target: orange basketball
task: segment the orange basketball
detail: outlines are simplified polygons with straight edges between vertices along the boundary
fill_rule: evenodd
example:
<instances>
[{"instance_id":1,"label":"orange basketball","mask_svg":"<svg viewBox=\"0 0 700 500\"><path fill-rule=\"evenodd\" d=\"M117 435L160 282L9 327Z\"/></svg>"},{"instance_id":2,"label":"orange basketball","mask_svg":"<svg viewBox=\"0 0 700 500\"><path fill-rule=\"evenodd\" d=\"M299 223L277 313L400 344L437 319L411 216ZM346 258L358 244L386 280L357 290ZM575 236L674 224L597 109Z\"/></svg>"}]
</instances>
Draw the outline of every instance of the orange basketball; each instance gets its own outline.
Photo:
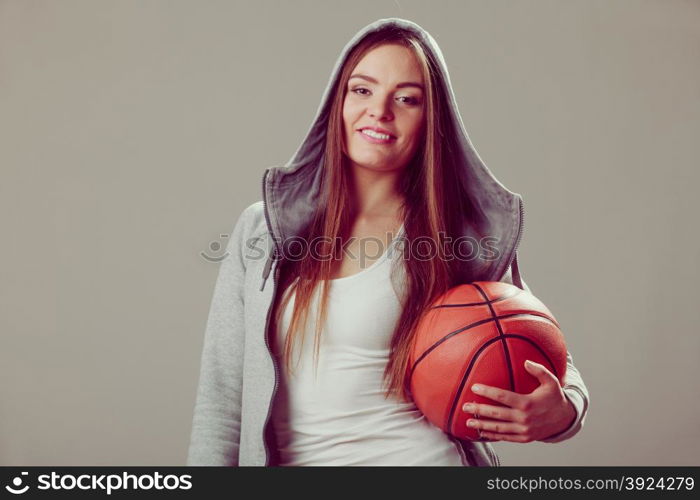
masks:
<instances>
[{"instance_id":1,"label":"orange basketball","mask_svg":"<svg viewBox=\"0 0 700 500\"><path fill-rule=\"evenodd\" d=\"M471 392L471 386L476 383L497 387L520 393L530 393L539 386L539 380L525 370L524 362L528 359L543 365L556 375L562 386L567 362L567 350L563 335L555 318L545 305L532 294L508 283L480 281L456 286L437 299L420 320L409 360L410 388L415 404L431 423L459 439L479 440L478 431L466 426L466 421L475 416L462 410L464 403L473 402L501 406L498 402Z\"/></svg>"}]
</instances>

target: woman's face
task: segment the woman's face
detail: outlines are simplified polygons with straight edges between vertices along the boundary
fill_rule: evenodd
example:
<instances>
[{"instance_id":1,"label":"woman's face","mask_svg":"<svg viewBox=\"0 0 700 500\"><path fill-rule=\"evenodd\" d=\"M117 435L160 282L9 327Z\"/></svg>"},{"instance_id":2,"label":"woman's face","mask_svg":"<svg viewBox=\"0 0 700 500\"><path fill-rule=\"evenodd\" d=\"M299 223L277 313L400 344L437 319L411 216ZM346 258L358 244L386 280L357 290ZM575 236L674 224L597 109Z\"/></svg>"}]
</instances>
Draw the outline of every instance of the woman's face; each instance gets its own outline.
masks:
<instances>
[{"instance_id":1,"label":"woman's face","mask_svg":"<svg viewBox=\"0 0 700 500\"><path fill-rule=\"evenodd\" d=\"M355 166L377 170L397 170L408 164L422 140L424 117L424 81L418 61L410 49L396 44L384 44L368 52L351 72L343 105L344 140L344 152ZM376 129L373 136L368 136L367 128Z\"/></svg>"}]
</instances>

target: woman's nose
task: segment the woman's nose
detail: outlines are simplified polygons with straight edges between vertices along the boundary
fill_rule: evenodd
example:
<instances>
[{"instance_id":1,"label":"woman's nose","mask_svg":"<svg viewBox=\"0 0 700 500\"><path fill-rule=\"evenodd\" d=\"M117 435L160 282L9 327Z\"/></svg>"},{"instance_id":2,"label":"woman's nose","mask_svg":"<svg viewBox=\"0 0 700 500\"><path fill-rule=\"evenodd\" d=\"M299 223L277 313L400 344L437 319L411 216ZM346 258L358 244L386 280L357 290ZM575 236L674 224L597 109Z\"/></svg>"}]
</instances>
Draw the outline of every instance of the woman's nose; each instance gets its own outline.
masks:
<instances>
[{"instance_id":1,"label":"woman's nose","mask_svg":"<svg viewBox=\"0 0 700 500\"><path fill-rule=\"evenodd\" d=\"M369 112L370 117L379 120L385 120L391 118L391 112L390 103L389 99L377 98L370 103Z\"/></svg>"}]
</instances>

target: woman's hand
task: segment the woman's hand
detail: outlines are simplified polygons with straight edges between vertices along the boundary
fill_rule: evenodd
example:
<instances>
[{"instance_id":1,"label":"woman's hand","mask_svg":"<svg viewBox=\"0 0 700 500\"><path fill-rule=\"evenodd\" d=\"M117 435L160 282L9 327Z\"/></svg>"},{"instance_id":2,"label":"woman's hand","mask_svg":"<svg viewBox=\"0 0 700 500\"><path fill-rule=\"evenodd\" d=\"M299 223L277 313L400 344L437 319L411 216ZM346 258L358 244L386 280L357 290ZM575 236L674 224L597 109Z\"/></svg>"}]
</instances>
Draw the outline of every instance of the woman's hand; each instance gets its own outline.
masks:
<instances>
[{"instance_id":1,"label":"woman's hand","mask_svg":"<svg viewBox=\"0 0 700 500\"><path fill-rule=\"evenodd\" d=\"M475 393L503 404L506 407L484 404L466 403L462 409L479 417L467 420L467 424L478 430L481 437L494 441L500 440L523 443L545 439L568 428L576 417L576 411L573 405L566 397L555 375L542 365L528 360L525 364L525 369L540 381L539 387L529 394L521 394L494 387L476 384L471 387Z\"/></svg>"}]
</instances>

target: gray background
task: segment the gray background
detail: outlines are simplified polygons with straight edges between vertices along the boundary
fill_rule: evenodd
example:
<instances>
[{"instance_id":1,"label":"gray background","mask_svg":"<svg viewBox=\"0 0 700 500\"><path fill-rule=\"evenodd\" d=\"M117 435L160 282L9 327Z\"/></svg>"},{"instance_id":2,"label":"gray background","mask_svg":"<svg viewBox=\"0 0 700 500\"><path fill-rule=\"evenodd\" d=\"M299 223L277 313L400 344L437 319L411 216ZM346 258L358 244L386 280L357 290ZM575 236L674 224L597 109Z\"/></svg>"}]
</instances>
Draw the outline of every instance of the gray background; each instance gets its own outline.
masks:
<instances>
[{"instance_id":1,"label":"gray background","mask_svg":"<svg viewBox=\"0 0 700 500\"><path fill-rule=\"evenodd\" d=\"M0 465L184 465L205 323L218 267L199 255L229 232L243 208L260 198L263 168L287 162L308 129L340 49L359 28L380 17L396 16L414 20L433 34L445 55L466 127L478 151L502 183L525 198L526 228L520 249L523 277L561 322L571 351L591 394L590 413L581 434L560 444L495 444L505 465L698 465L700 442L698 383L698 265L700 242L697 227L698 138L700 131L700 1L358 1L0 1L0 220L3 228L0 249Z\"/></svg>"}]
</instances>

